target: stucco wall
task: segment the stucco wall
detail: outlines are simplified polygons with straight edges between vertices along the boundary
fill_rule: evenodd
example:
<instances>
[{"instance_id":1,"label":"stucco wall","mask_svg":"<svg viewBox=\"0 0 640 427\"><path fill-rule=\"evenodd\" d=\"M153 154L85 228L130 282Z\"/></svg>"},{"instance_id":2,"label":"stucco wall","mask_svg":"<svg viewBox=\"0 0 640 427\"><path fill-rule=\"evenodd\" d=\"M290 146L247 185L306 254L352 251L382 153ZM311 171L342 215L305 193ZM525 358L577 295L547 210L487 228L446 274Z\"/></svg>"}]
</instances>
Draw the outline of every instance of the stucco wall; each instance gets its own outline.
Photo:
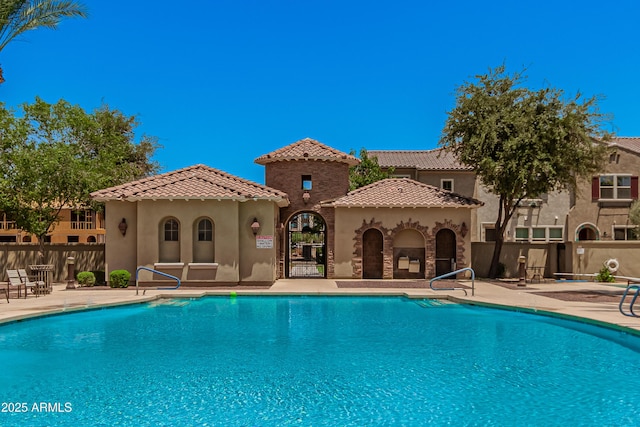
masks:
<instances>
[{"instance_id":1,"label":"stucco wall","mask_svg":"<svg viewBox=\"0 0 640 427\"><path fill-rule=\"evenodd\" d=\"M355 268L358 262L356 251L357 238L359 231L369 227L373 228L379 224L390 232L385 237L385 263L390 264L393 260L387 257L394 252L387 246L393 242L394 232L398 233L407 228L418 228L422 230L426 227L425 245L427 248L426 255L427 260L426 275L433 278L433 254L428 245L433 245L434 237L433 230L437 227L452 228L456 233L463 257L458 257L458 268L470 267L471 259L471 250L469 233L463 239L459 233L462 222L468 227L470 222L471 209L435 208L402 209L376 208L337 208L336 212L335 227L335 278L349 278L358 277L359 272ZM393 266L388 264L386 271L392 270Z\"/></svg>"},{"instance_id":2,"label":"stucco wall","mask_svg":"<svg viewBox=\"0 0 640 427\"><path fill-rule=\"evenodd\" d=\"M516 227L562 227L564 239L568 241L566 227L567 219L570 207L571 195L567 190L563 192L555 192L543 195L533 201L525 202L519 207L507 226L505 241L516 241ZM499 209L499 198L494 194L489 192L486 187L478 184L475 198L484 202L484 206L477 210L472 233L472 241L485 241L483 230L483 224L495 224Z\"/></svg>"},{"instance_id":3,"label":"stucco wall","mask_svg":"<svg viewBox=\"0 0 640 427\"><path fill-rule=\"evenodd\" d=\"M592 200L591 193L591 178L579 181L578 190L575 200L575 204L570 211L568 223L568 241L576 241L579 227L584 224L592 224L597 228L600 240L612 240L614 225L621 226L629 225L629 210L630 202L624 203L607 203L603 204ZM601 175L612 174L630 174L637 177L640 173L640 156L618 147L616 161L605 163L605 170Z\"/></svg>"},{"instance_id":4,"label":"stucco wall","mask_svg":"<svg viewBox=\"0 0 640 427\"><path fill-rule=\"evenodd\" d=\"M197 280L232 284L242 282L273 282L276 262L276 237L272 249L258 249L251 227L254 217L261 225L259 235L276 236L277 206L272 202L265 201L195 200L145 200L137 202L108 202L106 211L107 217L107 266L109 270L126 269L133 274L139 265L154 269L159 260L159 252L162 224L170 217L177 219L180 225L179 261L183 266L158 268L158 270L177 276L184 281ZM193 263L194 228L200 218L210 218L214 225L214 262L218 264L217 269L199 270L195 276L188 263ZM119 233L118 224L125 217L129 226L125 238ZM140 281L146 281L162 278L145 271L140 271Z\"/></svg>"},{"instance_id":5,"label":"stucco wall","mask_svg":"<svg viewBox=\"0 0 640 427\"><path fill-rule=\"evenodd\" d=\"M418 171L418 181L440 188L443 179L449 179L453 180L453 192L469 197L474 197L475 181L475 174L470 172L440 171Z\"/></svg>"},{"instance_id":6,"label":"stucco wall","mask_svg":"<svg viewBox=\"0 0 640 427\"><path fill-rule=\"evenodd\" d=\"M74 257L74 267L76 274L81 271L104 271L105 253L105 245L100 243L45 244L45 260L41 259L39 255L39 245L31 243L2 243L0 247L0 265L5 269L28 269L29 265L40 264L54 265L50 278L54 281L66 281L68 272L67 261L68 257ZM0 273L4 276L7 272L3 271Z\"/></svg>"},{"instance_id":7,"label":"stucco wall","mask_svg":"<svg viewBox=\"0 0 640 427\"><path fill-rule=\"evenodd\" d=\"M572 242L567 244L567 252L571 259L571 263L574 273L585 273L589 274L598 273L603 266L605 261L613 258L618 260L619 264L619 268L616 275L629 277L640 278L640 262L637 261L640 257L640 241L582 241L580 242ZM578 248L582 248L583 254L579 254Z\"/></svg>"}]
</instances>

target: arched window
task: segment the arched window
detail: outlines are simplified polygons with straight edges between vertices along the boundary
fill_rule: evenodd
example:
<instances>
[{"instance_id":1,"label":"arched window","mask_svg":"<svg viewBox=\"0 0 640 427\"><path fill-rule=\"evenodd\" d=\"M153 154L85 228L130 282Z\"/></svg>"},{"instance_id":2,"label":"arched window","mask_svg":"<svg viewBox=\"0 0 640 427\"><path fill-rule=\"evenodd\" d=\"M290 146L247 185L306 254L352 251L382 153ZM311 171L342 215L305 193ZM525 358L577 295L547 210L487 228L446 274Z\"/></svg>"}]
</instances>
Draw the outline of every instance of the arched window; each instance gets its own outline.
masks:
<instances>
[{"instance_id":1,"label":"arched window","mask_svg":"<svg viewBox=\"0 0 640 427\"><path fill-rule=\"evenodd\" d=\"M213 221L208 218L200 218L195 221L193 229L193 262L198 263L209 263L214 262L215 250L214 238L215 232L215 227Z\"/></svg>"},{"instance_id":2,"label":"arched window","mask_svg":"<svg viewBox=\"0 0 640 427\"><path fill-rule=\"evenodd\" d=\"M180 223L174 218L169 218L159 223L159 262L180 262Z\"/></svg>"},{"instance_id":3,"label":"arched window","mask_svg":"<svg viewBox=\"0 0 640 427\"><path fill-rule=\"evenodd\" d=\"M164 224L164 241L179 241L179 227L178 222L174 219L168 219Z\"/></svg>"},{"instance_id":4,"label":"arched window","mask_svg":"<svg viewBox=\"0 0 640 427\"><path fill-rule=\"evenodd\" d=\"M213 229L212 222L208 219L203 219L198 222L198 241L202 242L205 241L209 242L213 240Z\"/></svg>"}]
</instances>

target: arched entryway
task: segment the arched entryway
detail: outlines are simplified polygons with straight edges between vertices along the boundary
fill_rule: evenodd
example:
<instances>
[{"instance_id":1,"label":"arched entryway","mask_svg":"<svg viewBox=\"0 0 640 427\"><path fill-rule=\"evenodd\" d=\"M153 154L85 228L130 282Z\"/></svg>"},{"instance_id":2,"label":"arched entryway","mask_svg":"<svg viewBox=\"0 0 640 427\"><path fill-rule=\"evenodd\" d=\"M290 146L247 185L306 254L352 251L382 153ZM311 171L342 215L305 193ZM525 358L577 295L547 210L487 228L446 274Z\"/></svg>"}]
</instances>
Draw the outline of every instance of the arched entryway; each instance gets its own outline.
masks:
<instances>
[{"instance_id":1,"label":"arched entryway","mask_svg":"<svg viewBox=\"0 0 640 427\"><path fill-rule=\"evenodd\" d=\"M598 240L599 238L599 234L597 228L592 224L581 224L577 229L577 241L581 241Z\"/></svg>"},{"instance_id":2,"label":"arched entryway","mask_svg":"<svg viewBox=\"0 0 640 427\"><path fill-rule=\"evenodd\" d=\"M449 273L455 270L456 260L456 233L450 229L441 229L436 234L436 251L435 267L436 269L436 276L438 276Z\"/></svg>"},{"instance_id":3,"label":"arched entryway","mask_svg":"<svg viewBox=\"0 0 640 427\"><path fill-rule=\"evenodd\" d=\"M286 277L293 278L308 278L312 277L321 278L326 278L326 225L324 220L319 214L312 212L302 212L292 216L288 222L287 228L288 232L287 238L286 269Z\"/></svg>"},{"instance_id":4,"label":"arched entryway","mask_svg":"<svg viewBox=\"0 0 640 427\"><path fill-rule=\"evenodd\" d=\"M368 229L363 234L363 250L362 254L363 274L363 279L381 279L383 276L383 235L378 229Z\"/></svg>"}]
</instances>

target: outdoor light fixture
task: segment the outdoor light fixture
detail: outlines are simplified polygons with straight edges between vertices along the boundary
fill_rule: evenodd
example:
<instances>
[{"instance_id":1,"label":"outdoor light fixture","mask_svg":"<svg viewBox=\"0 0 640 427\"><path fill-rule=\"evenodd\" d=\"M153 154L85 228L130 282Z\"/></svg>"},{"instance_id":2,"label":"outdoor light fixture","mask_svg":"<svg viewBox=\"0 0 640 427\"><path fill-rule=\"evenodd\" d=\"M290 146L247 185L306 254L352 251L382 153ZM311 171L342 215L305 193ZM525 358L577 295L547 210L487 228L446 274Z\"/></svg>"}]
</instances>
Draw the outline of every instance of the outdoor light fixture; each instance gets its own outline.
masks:
<instances>
[{"instance_id":1,"label":"outdoor light fixture","mask_svg":"<svg viewBox=\"0 0 640 427\"><path fill-rule=\"evenodd\" d=\"M460 232L463 238L465 237L468 231L468 229L465 222L464 221L461 225L461 227Z\"/></svg>"},{"instance_id":2,"label":"outdoor light fixture","mask_svg":"<svg viewBox=\"0 0 640 427\"><path fill-rule=\"evenodd\" d=\"M128 225L126 222L125 218L122 218L122 220L119 224L118 227L123 237L126 235L126 230L127 232Z\"/></svg>"},{"instance_id":3,"label":"outdoor light fixture","mask_svg":"<svg viewBox=\"0 0 640 427\"><path fill-rule=\"evenodd\" d=\"M254 217L253 221L250 227L251 227L252 231L254 235L258 235L257 234L260 228L260 224L257 219L257 218Z\"/></svg>"},{"instance_id":4,"label":"outdoor light fixture","mask_svg":"<svg viewBox=\"0 0 640 427\"><path fill-rule=\"evenodd\" d=\"M309 193L305 191L303 194L303 199L304 203L307 203L308 202L310 198L310 194Z\"/></svg>"}]
</instances>

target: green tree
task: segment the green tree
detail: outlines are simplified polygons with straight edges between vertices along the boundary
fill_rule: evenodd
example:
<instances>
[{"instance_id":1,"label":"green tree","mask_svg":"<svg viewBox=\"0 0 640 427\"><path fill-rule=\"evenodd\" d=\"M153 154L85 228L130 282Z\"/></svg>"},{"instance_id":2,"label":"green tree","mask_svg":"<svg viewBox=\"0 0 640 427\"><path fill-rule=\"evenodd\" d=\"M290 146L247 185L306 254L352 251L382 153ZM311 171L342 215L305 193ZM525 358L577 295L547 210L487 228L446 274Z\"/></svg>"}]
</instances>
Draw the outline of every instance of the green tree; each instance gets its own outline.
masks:
<instances>
[{"instance_id":1,"label":"green tree","mask_svg":"<svg viewBox=\"0 0 640 427\"><path fill-rule=\"evenodd\" d=\"M56 29L58 25L63 18L68 18L79 17L84 18L88 16L84 5L73 1L43 0L0 0L0 52L6 47L6 45L20 35L30 30L41 28ZM4 82L2 67L0 67L0 83Z\"/></svg>"},{"instance_id":2,"label":"green tree","mask_svg":"<svg viewBox=\"0 0 640 427\"><path fill-rule=\"evenodd\" d=\"M362 148L360 151L360 164L350 167L349 174L349 189L350 191L389 177L393 172L395 168L391 168L386 172L382 170L378 163L377 156L370 157L366 149ZM351 150L350 154L355 156L355 151Z\"/></svg>"},{"instance_id":3,"label":"green tree","mask_svg":"<svg viewBox=\"0 0 640 427\"><path fill-rule=\"evenodd\" d=\"M584 98L579 94L566 100L562 90L551 88L532 90L522 86L526 79L523 72L508 74L504 66L500 66L483 75L478 75L475 82L466 82L457 88L456 106L449 112L439 144L451 151L461 163L473 167L484 186L499 198L499 209L495 225L496 239L489 277L496 278L507 224L523 199L536 198L547 192L567 190L575 190L577 180L589 176L601 168L606 147L597 141L606 140L610 137L602 128L606 117L598 111L598 97Z\"/></svg>"},{"instance_id":4,"label":"green tree","mask_svg":"<svg viewBox=\"0 0 640 427\"><path fill-rule=\"evenodd\" d=\"M134 131L137 124L135 117L126 117L120 112L103 106L90 115L80 107L61 100L55 104L49 104L36 97L34 104L24 104L18 117L2 105L0 109L0 130L2 137L3 150L0 156L0 209L16 222L17 227L38 237L43 255L45 237L55 225L63 208L83 208L91 205L90 192L109 186L116 185L157 172L159 166L150 159L158 146L154 138L142 136L136 144Z\"/></svg>"}]
</instances>

